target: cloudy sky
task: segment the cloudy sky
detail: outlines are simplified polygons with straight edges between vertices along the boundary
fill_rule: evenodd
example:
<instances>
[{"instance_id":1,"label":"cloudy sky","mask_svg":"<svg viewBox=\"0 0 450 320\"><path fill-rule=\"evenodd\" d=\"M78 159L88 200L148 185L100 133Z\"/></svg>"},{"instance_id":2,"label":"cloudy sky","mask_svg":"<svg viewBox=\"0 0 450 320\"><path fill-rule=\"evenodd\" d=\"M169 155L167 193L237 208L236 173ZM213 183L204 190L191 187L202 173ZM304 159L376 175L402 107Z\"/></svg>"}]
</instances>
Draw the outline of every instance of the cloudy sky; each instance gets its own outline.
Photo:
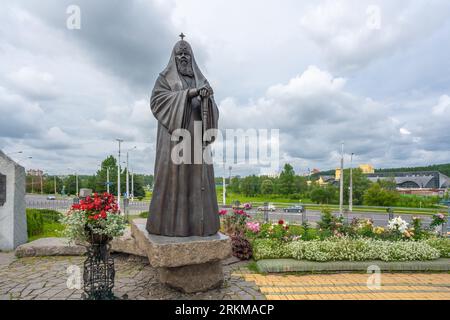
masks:
<instances>
[{"instance_id":1,"label":"cloudy sky","mask_svg":"<svg viewBox=\"0 0 450 320\"><path fill-rule=\"evenodd\" d=\"M339 165L340 142L344 141L347 154L355 152L357 163L370 163L377 167L425 165L450 162L450 2L446 0L382 1L349 0L333 1L280 1L100 0L51 0L33 1L3 0L0 11L0 147L5 153L24 152L10 155L28 168L40 168L51 174L65 174L71 168L81 173L93 173L108 154L118 155L116 138L125 139L122 150L138 147L130 153L131 166L136 172L153 173L157 122L149 109L149 97L158 73L164 69L180 32L184 32L192 46L198 63L215 90L215 98L221 112L220 129L249 128L279 129L280 163L291 162L298 173L304 173L310 168L330 169ZM67 29L67 7L77 4L81 11L81 29ZM233 174L258 173L258 165L234 165ZM216 167L216 175L222 175L222 167Z\"/></svg>"}]
</instances>

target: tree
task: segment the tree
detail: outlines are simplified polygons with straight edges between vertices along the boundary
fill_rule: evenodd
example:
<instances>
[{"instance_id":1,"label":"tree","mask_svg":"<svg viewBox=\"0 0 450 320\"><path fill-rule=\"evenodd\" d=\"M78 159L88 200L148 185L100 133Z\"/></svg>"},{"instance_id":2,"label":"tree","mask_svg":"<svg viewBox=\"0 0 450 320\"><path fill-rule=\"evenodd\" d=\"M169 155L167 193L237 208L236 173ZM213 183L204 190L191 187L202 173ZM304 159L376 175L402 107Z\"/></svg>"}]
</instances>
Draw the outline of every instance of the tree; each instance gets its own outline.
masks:
<instances>
[{"instance_id":1,"label":"tree","mask_svg":"<svg viewBox=\"0 0 450 320\"><path fill-rule=\"evenodd\" d=\"M76 175L70 175L64 179L65 193L68 195L74 195L77 193L76 190ZM80 185L80 179L79 182L79 188L81 188Z\"/></svg>"},{"instance_id":2,"label":"tree","mask_svg":"<svg viewBox=\"0 0 450 320\"><path fill-rule=\"evenodd\" d=\"M261 184L261 194L266 194L264 195L272 194L274 189L273 182L271 180L267 179L268 180L264 180Z\"/></svg>"},{"instance_id":3,"label":"tree","mask_svg":"<svg viewBox=\"0 0 450 320\"><path fill-rule=\"evenodd\" d=\"M253 175L252 176L248 176L242 179L240 186L240 189L242 193L246 196L255 196L260 193L259 186L260 188L258 176Z\"/></svg>"},{"instance_id":4,"label":"tree","mask_svg":"<svg viewBox=\"0 0 450 320\"><path fill-rule=\"evenodd\" d=\"M322 187L315 187L310 193L310 197L312 201L318 204L327 204L332 203L336 200L337 196L337 192L336 187L329 185L330 186Z\"/></svg>"},{"instance_id":5,"label":"tree","mask_svg":"<svg viewBox=\"0 0 450 320\"><path fill-rule=\"evenodd\" d=\"M364 193L364 204L371 206L395 206L398 201L399 201L400 197L398 192L394 190L383 189L379 183L373 183L369 189Z\"/></svg>"},{"instance_id":6,"label":"tree","mask_svg":"<svg viewBox=\"0 0 450 320\"><path fill-rule=\"evenodd\" d=\"M294 189L295 185L294 184L295 176L295 172L293 168L290 164L286 163L284 166L283 170L280 175L279 179L280 185L280 193L284 195L288 195L294 193Z\"/></svg>"},{"instance_id":7,"label":"tree","mask_svg":"<svg viewBox=\"0 0 450 320\"><path fill-rule=\"evenodd\" d=\"M96 176L96 186L95 190L98 192L107 192L107 168L109 168L109 173L110 189L110 193L117 194L117 160L111 155L106 158L106 159L102 161L100 170L97 171ZM125 190L124 187L125 186L123 177L126 177L121 173L121 191Z\"/></svg>"},{"instance_id":8,"label":"tree","mask_svg":"<svg viewBox=\"0 0 450 320\"><path fill-rule=\"evenodd\" d=\"M239 193L240 191L240 178L238 177L232 177L231 180L230 185L229 183L228 189L229 191L235 193Z\"/></svg>"},{"instance_id":9,"label":"tree","mask_svg":"<svg viewBox=\"0 0 450 320\"><path fill-rule=\"evenodd\" d=\"M59 193L61 192L63 183L62 179L58 177L45 175L43 178L43 193L46 194L53 194L55 191L55 179L56 181L56 192Z\"/></svg>"},{"instance_id":10,"label":"tree","mask_svg":"<svg viewBox=\"0 0 450 320\"><path fill-rule=\"evenodd\" d=\"M294 192L299 194L303 194L307 192L308 188L307 177L297 176L295 176L294 181Z\"/></svg>"},{"instance_id":11,"label":"tree","mask_svg":"<svg viewBox=\"0 0 450 320\"><path fill-rule=\"evenodd\" d=\"M325 191L323 188L317 187L319 188L314 188L310 193L310 199L314 202L318 204L322 204L325 202L326 194L325 196Z\"/></svg>"},{"instance_id":12,"label":"tree","mask_svg":"<svg viewBox=\"0 0 450 320\"><path fill-rule=\"evenodd\" d=\"M144 185L145 177L147 176L140 174L135 174L133 179L134 181L134 197L144 197L145 195ZM130 194L132 190L131 183L131 176L130 178Z\"/></svg>"},{"instance_id":13,"label":"tree","mask_svg":"<svg viewBox=\"0 0 450 320\"><path fill-rule=\"evenodd\" d=\"M397 186L396 182L395 181L394 177L390 177L386 179L380 179L377 181L380 186L384 189L389 190L396 190Z\"/></svg>"},{"instance_id":14,"label":"tree","mask_svg":"<svg viewBox=\"0 0 450 320\"><path fill-rule=\"evenodd\" d=\"M365 192L370 186L371 183L363 173L361 169L357 168L352 170L352 174L353 196L353 204L358 205L362 205L363 201L363 197ZM344 169L344 202L348 205L349 197L350 175L350 169Z\"/></svg>"}]
</instances>

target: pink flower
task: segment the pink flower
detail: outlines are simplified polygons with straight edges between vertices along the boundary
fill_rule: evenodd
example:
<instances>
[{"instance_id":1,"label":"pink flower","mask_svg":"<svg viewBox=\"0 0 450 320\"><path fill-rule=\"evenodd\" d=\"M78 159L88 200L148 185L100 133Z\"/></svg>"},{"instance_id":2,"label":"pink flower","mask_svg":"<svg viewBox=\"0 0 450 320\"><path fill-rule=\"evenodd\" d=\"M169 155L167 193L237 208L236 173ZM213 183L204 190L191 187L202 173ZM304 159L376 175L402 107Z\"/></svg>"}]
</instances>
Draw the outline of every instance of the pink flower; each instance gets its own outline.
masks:
<instances>
[{"instance_id":1,"label":"pink flower","mask_svg":"<svg viewBox=\"0 0 450 320\"><path fill-rule=\"evenodd\" d=\"M221 215L222 216L227 214L227 210L222 209L222 210L219 211L219 215Z\"/></svg>"},{"instance_id":2,"label":"pink flower","mask_svg":"<svg viewBox=\"0 0 450 320\"><path fill-rule=\"evenodd\" d=\"M247 222L246 226L248 230L249 230L254 233L258 233L260 230L260 224L257 222Z\"/></svg>"}]
</instances>

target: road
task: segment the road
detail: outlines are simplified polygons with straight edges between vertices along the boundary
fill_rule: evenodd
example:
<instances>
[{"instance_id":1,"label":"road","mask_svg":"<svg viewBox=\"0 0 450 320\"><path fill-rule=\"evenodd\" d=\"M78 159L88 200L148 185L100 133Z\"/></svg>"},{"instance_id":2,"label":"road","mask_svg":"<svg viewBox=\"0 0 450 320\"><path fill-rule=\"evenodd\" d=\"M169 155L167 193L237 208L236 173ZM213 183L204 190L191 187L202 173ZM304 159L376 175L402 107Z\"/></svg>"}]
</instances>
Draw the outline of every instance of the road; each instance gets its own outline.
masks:
<instances>
[{"instance_id":1,"label":"road","mask_svg":"<svg viewBox=\"0 0 450 320\"><path fill-rule=\"evenodd\" d=\"M46 195L26 195L26 204L27 208L50 209L65 212L71 206L73 202L72 198L59 199L55 200L47 200ZM354 212L345 217L349 222L354 218L371 218L376 226L386 226L388 219L388 214L377 212L364 212L358 213ZM269 219L274 222L282 219L291 223L301 223L302 215L295 213L285 213L280 209L278 209L274 212L269 212ZM130 201L129 208L129 214L133 216L149 209L149 201ZM421 218L424 226L430 225L431 217L426 215L396 214L394 216L401 216L406 222L411 222L413 216L417 216ZM314 223L320 220L321 213L320 210L307 210L306 215L308 222ZM264 213L254 210L250 210L246 212L254 217L256 216L260 218L264 218ZM333 214L337 215L339 211L333 211Z\"/></svg>"}]
</instances>

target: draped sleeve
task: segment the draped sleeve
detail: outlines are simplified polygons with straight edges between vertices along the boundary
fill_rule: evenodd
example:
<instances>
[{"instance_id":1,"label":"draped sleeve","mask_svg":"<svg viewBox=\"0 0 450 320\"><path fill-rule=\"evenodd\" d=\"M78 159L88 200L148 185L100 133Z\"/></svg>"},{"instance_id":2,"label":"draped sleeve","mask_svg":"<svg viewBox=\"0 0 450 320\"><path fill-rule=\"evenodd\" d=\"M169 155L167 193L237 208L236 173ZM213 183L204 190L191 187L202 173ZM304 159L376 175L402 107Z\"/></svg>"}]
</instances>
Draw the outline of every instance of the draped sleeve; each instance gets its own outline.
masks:
<instances>
[{"instance_id":1,"label":"draped sleeve","mask_svg":"<svg viewBox=\"0 0 450 320\"><path fill-rule=\"evenodd\" d=\"M175 129L186 129L189 121L188 94L188 89L176 91L172 91L166 79L160 75L155 84L150 101L150 105L152 112L159 123L167 129L170 135Z\"/></svg>"},{"instance_id":2,"label":"draped sleeve","mask_svg":"<svg viewBox=\"0 0 450 320\"><path fill-rule=\"evenodd\" d=\"M219 113L218 108L212 96L209 98L208 109L208 128L206 129L218 129L218 123Z\"/></svg>"}]
</instances>

